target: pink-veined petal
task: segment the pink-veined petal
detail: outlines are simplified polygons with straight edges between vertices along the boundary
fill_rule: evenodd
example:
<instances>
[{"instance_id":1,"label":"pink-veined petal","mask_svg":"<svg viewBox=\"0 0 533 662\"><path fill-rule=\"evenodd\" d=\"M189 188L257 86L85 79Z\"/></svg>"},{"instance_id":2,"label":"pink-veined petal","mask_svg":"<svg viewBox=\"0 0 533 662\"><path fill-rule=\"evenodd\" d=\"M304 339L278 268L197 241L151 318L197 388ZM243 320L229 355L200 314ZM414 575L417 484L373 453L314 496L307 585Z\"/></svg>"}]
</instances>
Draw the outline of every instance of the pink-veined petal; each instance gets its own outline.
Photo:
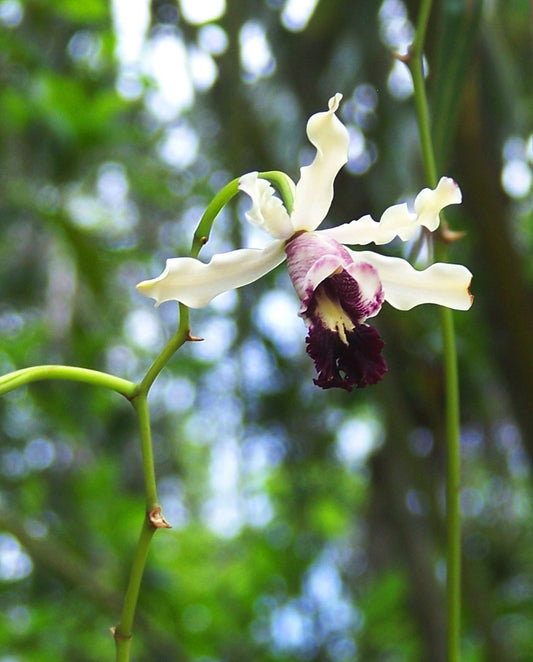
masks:
<instances>
[{"instance_id":1,"label":"pink-veined petal","mask_svg":"<svg viewBox=\"0 0 533 662\"><path fill-rule=\"evenodd\" d=\"M436 263L423 270L415 270L405 259L381 255L370 251L350 251L355 260L371 264L377 271L383 286L385 298L392 306L400 310L408 310L420 304L431 303L445 306L458 310L467 310L472 306L473 298L469 291L472 275L468 269L461 265L441 263Z\"/></svg>"},{"instance_id":2,"label":"pink-veined petal","mask_svg":"<svg viewBox=\"0 0 533 662\"><path fill-rule=\"evenodd\" d=\"M417 217L417 223L427 228L428 230L433 231L439 226L440 221L439 214L442 209L448 205L461 203L462 199L462 195L459 187L454 180L448 177L442 177L438 183L435 189L424 188L418 195L415 200L414 207Z\"/></svg>"},{"instance_id":3,"label":"pink-veined petal","mask_svg":"<svg viewBox=\"0 0 533 662\"><path fill-rule=\"evenodd\" d=\"M331 291L331 283L335 283L339 299L330 310L334 317L339 305L353 318L353 324L360 323L368 317L377 314L383 301L382 286L376 269L371 265L352 258L352 254L341 244L319 232L304 232L293 238L286 246L289 276L302 303L300 314L305 316L308 306L317 291Z\"/></svg>"},{"instance_id":4,"label":"pink-veined petal","mask_svg":"<svg viewBox=\"0 0 533 662\"><path fill-rule=\"evenodd\" d=\"M239 181L239 189L250 197L253 206L245 214L246 218L251 224L264 230L277 239L287 239L293 234L294 230L291 220L281 200L274 195L274 189L267 180L258 177L258 172L252 172L242 176ZM287 177L288 183L293 184L291 180Z\"/></svg>"},{"instance_id":5,"label":"pink-veined petal","mask_svg":"<svg viewBox=\"0 0 533 662\"><path fill-rule=\"evenodd\" d=\"M347 296L350 288L344 288L344 298L340 303L347 309L356 308L358 312L357 322L359 323L377 314L381 308L383 300L382 287L377 270L370 264L357 261L349 263L334 255L324 255L315 262L307 274L305 285L305 296L300 313L305 312L306 308L305 300L309 297L309 293L314 292L325 281L330 278L334 281L335 279L356 283L356 287L351 288L357 293L355 302Z\"/></svg>"},{"instance_id":6,"label":"pink-veined petal","mask_svg":"<svg viewBox=\"0 0 533 662\"><path fill-rule=\"evenodd\" d=\"M207 264L191 257L172 258L167 261L165 269L159 277L139 283L136 288L141 294L155 299L157 305L166 301L175 300L193 308L200 308L205 306L215 297L223 292L251 283L268 273L285 259L284 241L274 241L263 249L242 249L215 255Z\"/></svg>"},{"instance_id":7,"label":"pink-veined petal","mask_svg":"<svg viewBox=\"0 0 533 662\"><path fill-rule=\"evenodd\" d=\"M334 97L329 100L329 110L315 114L309 119L307 126L307 134L311 143L316 147L317 151L314 161L308 166L302 167L300 179L296 186L292 222L295 229L315 230L325 217L330 207L333 197L333 185L335 177L343 165L347 162L349 138L347 129L335 115L342 97L338 92Z\"/></svg>"}]
</instances>

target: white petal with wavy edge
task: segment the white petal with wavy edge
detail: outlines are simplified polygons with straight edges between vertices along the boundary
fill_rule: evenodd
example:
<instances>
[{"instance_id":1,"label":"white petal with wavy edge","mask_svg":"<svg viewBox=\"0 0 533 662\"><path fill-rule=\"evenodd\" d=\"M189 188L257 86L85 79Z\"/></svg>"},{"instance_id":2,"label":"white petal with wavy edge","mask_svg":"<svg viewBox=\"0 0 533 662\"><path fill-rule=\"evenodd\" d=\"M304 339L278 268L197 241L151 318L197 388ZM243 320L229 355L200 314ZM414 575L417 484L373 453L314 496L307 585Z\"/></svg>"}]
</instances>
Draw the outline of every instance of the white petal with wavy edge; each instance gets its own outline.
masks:
<instances>
[{"instance_id":1,"label":"white petal with wavy edge","mask_svg":"<svg viewBox=\"0 0 533 662\"><path fill-rule=\"evenodd\" d=\"M448 177L442 177L439 181L435 189L424 188L418 195L415 200L414 207L417 217L417 222L431 231L433 231L438 227L440 222L439 215L440 211L445 207L452 204L459 204L462 200L462 195L459 187L454 180Z\"/></svg>"},{"instance_id":2,"label":"white petal with wavy edge","mask_svg":"<svg viewBox=\"0 0 533 662\"><path fill-rule=\"evenodd\" d=\"M315 230L324 219L331 205L333 197L333 186L334 180L339 171L348 159L349 138L347 129L335 115L342 97L338 92L334 97L329 100L329 110L312 115L307 124L307 134L311 143L316 147L317 151L314 161L308 166L302 167L299 181L296 186L292 222L295 230Z\"/></svg>"},{"instance_id":3,"label":"white petal with wavy edge","mask_svg":"<svg viewBox=\"0 0 533 662\"><path fill-rule=\"evenodd\" d=\"M469 291L472 275L468 269L461 265L441 263L436 263L423 270L416 270L404 259L395 257L385 256L369 251L350 251L355 261L368 262L377 270L384 289L385 299L394 307L400 310L408 310L420 304L431 303L445 306L458 310L467 310L471 307L473 298Z\"/></svg>"},{"instance_id":4,"label":"white petal with wavy edge","mask_svg":"<svg viewBox=\"0 0 533 662\"><path fill-rule=\"evenodd\" d=\"M239 189L251 198L252 206L249 211L245 213L246 218L251 224L264 230L277 239L287 239L295 232L290 218L281 200L274 195L274 190L268 181L259 178L257 172L251 172L242 176L239 181Z\"/></svg>"},{"instance_id":5,"label":"white petal with wavy edge","mask_svg":"<svg viewBox=\"0 0 533 662\"><path fill-rule=\"evenodd\" d=\"M254 282L272 270L285 259L284 241L274 241L263 249L242 249L215 255L207 264L191 257L173 258L167 260L165 269L159 277L139 283L136 287L141 294L155 299L157 305L166 301L175 300L193 308L200 308L205 306L215 297L223 292Z\"/></svg>"},{"instance_id":6,"label":"white petal with wavy edge","mask_svg":"<svg viewBox=\"0 0 533 662\"><path fill-rule=\"evenodd\" d=\"M382 245L388 243L398 236L403 241L409 240L421 225L433 232L440 223L439 213L445 207L451 204L457 204L461 202L461 192L457 184L450 178L442 177L435 189L424 188L417 196L415 200L415 212L411 212L405 203L394 205L385 210L378 223L370 215L366 215L361 218L339 226L320 231L335 239L341 243L351 245L365 245L371 243Z\"/></svg>"},{"instance_id":7,"label":"white petal with wavy edge","mask_svg":"<svg viewBox=\"0 0 533 662\"><path fill-rule=\"evenodd\" d=\"M366 215L359 219L336 227L318 231L326 234L341 243L352 245L365 245L371 243L380 245L388 243L398 236L404 241L410 239L419 227L416 221L416 214L408 210L407 205L403 203L389 208L384 212L379 222L375 221L370 215Z\"/></svg>"}]
</instances>

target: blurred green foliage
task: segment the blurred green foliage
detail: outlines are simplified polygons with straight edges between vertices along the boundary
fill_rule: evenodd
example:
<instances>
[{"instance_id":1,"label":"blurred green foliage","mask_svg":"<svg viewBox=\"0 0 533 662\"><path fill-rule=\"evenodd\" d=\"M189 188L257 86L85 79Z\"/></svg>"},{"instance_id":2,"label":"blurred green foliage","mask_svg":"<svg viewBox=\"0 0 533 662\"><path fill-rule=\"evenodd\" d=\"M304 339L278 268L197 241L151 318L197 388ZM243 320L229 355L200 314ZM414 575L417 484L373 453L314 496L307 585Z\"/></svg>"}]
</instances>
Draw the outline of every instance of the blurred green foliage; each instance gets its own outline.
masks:
<instances>
[{"instance_id":1,"label":"blurred green foliage","mask_svg":"<svg viewBox=\"0 0 533 662\"><path fill-rule=\"evenodd\" d=\"M370 212L377 218L387 206L410 197L424 186L412 100L401 66L390 54L406 45L419 3L319 1L307 24L296 25L283 1L230 0L218 15L196 20L189 13L212 3L137 2L112 4L98 0L1 0L0 5L0 365L3 372L41 363L63 363L105 370L138 380L177 324L173 303L156 310L133 289L136 282L159 274L165 258L187 252L202 210L220 187L248 170L284 169L296 180L300 164L310 158L304 123L336 90L344 93L342 116L353 137L350 162L337 180L332 225ZM280 271L191 315L193 333L206 339L181 350L155 384L151 397L159 491L164 511L174 528L155 537L142 590L133 647L135 660L242 661L310 660L384 662L442 662L444 646L444 449L439 326L433 306L404 313L385 309L375 323L385 341L389 373L381 384L352 394L322 392L312 385L313 368L305 352L305 330L285 271ZM529 257L533 241L531 175L533 160L530 3L443 0L435 4L427 43L428 85L441 171L460 182L465 203L448 214L452 227L468 235L451 249L452 261L466 263L475 274L473 311L456 315L463 398L464 662L527 662L533 647L533 567L531 460L533 452L532 274ZM143 516L143 480L134 414L125 399L81 385L45 382L8 394L0 400L0 661L112 660L114 644L108 630L118 619L134 547ZM206 254L243 244L242 205L237 203L217 220ZM125 51L124 16L131 40L137 16L141 47Z\"/></svg>"}]
</instances>

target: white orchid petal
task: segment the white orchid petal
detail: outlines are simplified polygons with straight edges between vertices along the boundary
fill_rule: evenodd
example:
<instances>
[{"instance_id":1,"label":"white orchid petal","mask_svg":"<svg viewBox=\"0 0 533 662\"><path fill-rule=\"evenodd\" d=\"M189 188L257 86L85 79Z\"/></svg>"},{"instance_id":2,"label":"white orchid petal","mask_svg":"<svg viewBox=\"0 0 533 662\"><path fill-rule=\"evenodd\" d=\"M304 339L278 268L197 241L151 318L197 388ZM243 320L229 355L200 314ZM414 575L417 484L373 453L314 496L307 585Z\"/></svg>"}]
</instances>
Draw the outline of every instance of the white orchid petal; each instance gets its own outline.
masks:
<instances>
[{"instance_id":1,"label":"white orchid petal","mask_svg":"<svg viewBox=\"0 0 533 662\"><path fill-rule=\"evenodd\" d=\"M163 272L159 277L139 283L136 288L143 295L154 298L158 305L166 301L175 300L193 308L200 308L205 306L215 297L225 291L237 288L255 281L269 272L285 259L284 241L274 241L263 249L241 249L216 255L207 264L193 258L186 257L169 259Z\"/></svg>"},{"instance_id":2,"label":"white orchid petal","mask_svg":"<svg viewBox=\"0 0 533 662\"><path fill-rule=\"evenodd\" d=\"M439 215L440 211L445 207L452 204L459 204L462 200L462 195L459 187L454 180L448 177L442 177L435 189L424 188L418 195L415 200L414 207L417 217L417 222L431 231L433 231L438 227L440 222Z\"/></svg>"},{"instance_id":3,"label":"white orchid petal","mask_svg":"<svg viewBox=\"0 0 533 662\"><path fill-rule=\"evenodd\" d=\"M258 177L258 172L251 172L241 177L239 181L239 189L251 198L252 206L245 215L247 220L253 225L266 231L275 239L287 239L293 234L294 230L289 216L281 200L274 195L275 191L268 181Z\"/></svg>"},{"instance_id":4,"label":"white orchid petal","mask_svg":"<svg viewBox=\"0 0 533 662\"><path fill-rule=\"evenodd\" d=\"M384 289L385 298L391 305L400 310L408 310L420 304L431 303L445 306L458 310L466 310L470 308L473 298L469 291L472 274L465 266L453 264L436 263L421 271L415 269L405 260L400 258L381 255L370 251L350 251L355 260L369 263L377 270Z\"/></svg>"},{"instance_id":5,"label":"white orchid petal","mask_svg":"<svg viewBox=\"0 0 533 662\"><path fill-rule=\"evenodd\" d=\"M324 219L330 207L333 197L333 185L335 177L348 158L349 137L347 129L335 115L342 97L338 92L329 102L329 111L314 114L309 120L307 126L307 134L311 143L316 147L317 151L314 161L308 166L302 167L300 179L296 186L296 190L292 220L295 230L315 230Z\"/></svg>"},{"instance_id":6,"label":"white orchid petal","mask_svg":"<svg viewBox=\"0 0 533 662\"><path fill-rule=\"evenodd\" d=\"M359 219L336 227L318 231L326 234L341 243L351 245L364 245L374 242L377 246L388 243L398 236L405 242L414 235L418 227L416 214L408 210L407 205L403 203L389 208L384 212L379 222L375 221L370 215L366 215Z\"/></svg>"}]
</instances>

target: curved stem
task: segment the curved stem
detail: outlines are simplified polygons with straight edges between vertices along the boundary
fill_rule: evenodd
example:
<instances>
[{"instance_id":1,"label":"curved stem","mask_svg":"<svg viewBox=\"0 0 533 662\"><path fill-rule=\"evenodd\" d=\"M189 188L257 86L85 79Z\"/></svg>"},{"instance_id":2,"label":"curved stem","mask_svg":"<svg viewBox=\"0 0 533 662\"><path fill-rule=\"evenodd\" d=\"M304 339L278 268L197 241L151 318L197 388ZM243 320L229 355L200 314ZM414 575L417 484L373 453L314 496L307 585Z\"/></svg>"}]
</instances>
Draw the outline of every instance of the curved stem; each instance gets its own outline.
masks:
<instances>
[{"instance_id":1,"label":"curved stem","mask_svg":"<svg viewBox=\"0 0 533 662\"><path fill-rule=\"evenodd\" d=\"M284 173L280 171L268 171L259 173L259 177L268 181L273 185L278 192L289 215L292 213L293 209L294 195L292 187L294 185L290 178Z\"/></svg>"},{"instance_id":2,"label":"curved stem","mask_svg":"<svg viewBox=\"0 0 533 662\"><path fill-rule=\"evenodd\" d=\"M201 249L208 241L212 226L216 217L227 203L239 192L238 183L239 185L239 178L235 178L220 190L214 197L206 209L193 236L193 241L191 251L191 257L197 257Z\"/></svg>"},{"instance_id":3,"label":"curved stem","mask_svg":"<svg viewBox=\"0 0 533 662\"><path fill-rule=\"evenodd\" d=\"M459 662L460 658L461 582L461 531L460 508L460 411L458 374L453 313L449 308L441 308L441 330L443 342L443 355L445 378L446 440L447 444L447 488L446 495L447 517L447 549L446 553L447 567L446 594L447 598L447 662ZM424 82L422 53L432 0L422 0L417 26L416 37L405 61L410 71L413 81L416 110L423 162L427 182L430 187L434 187L437 183L436 163L432 139L427 97ZM445 260L447 251L443 243L439 248L439 259Z\"/></svg>"},{"instance_id":4,"label":"curved stem","mask_svg":"<svg viewBox=\"0 0 533 662\"><path fill-rule=\"evenodd\" d=\"M41 365L26 368L9 373L0 377L0 395L32 382L46 380L68 380L81 382L110 389L115 391L129 399L135 394L136 384L127 380L99 371L73 366L51 365Z\"/></svg>"},{"instance_id":5,"label":"curved stem","mask_svg":"<svg viewBox=\"0 0 533 662\"><path fill-rule=\"evenodd\" d=\"M239 191L239 182L240 178L235 178L220 190L214 197L206 209L194 234L190 256L195 258L198 257L200 250L207 242L214 222L217 216L223 208ZM278 191L289 214L291 213L293 204L293 193L291 187L291 180L285 173L278 171L270 171L258 173L258 177L268 180Z\"/></svg>"}]
</instances>

